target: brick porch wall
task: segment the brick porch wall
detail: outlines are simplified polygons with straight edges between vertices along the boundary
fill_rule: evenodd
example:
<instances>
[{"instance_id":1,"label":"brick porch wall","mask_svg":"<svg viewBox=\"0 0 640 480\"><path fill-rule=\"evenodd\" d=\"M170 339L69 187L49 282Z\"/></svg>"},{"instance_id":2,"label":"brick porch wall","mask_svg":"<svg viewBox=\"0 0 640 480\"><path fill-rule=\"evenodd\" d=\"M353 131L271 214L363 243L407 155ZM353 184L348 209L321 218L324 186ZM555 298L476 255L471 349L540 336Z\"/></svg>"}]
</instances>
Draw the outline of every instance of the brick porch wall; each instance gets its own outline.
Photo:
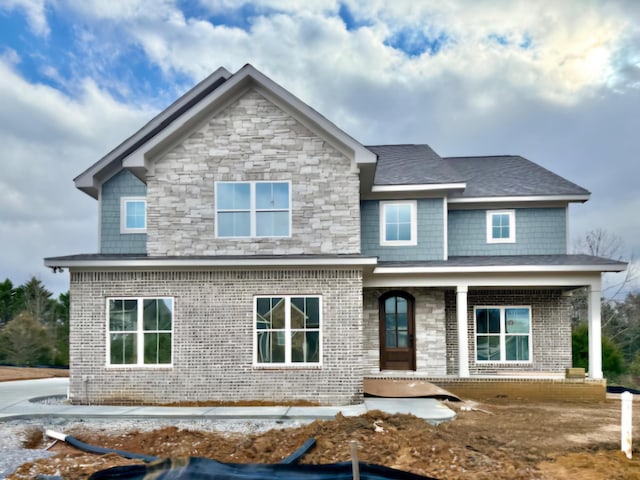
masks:
<instances>
[{"instance_id":1,"label":"brick porch wall","mask_svg":"<svg viewBox=\"0 0 640 480\"><path fill-rule=\"evenodd\" d=\"M362 271L352 269L328 270L131 272L71 272L71 318L70 353L71 371L70 390L72 402L85 404L158 403L216 400L222 401L253 400L283 401L306 400L327 404L359 403L362 399L363 360L362 335ZM319 368L286 369L282 368L267 369L253 367L253 296L260 294L322 294L323 365ZM170 368L132 368L106 367L106 298L127 296L172 296L174 300L174 363Z\"/></svg>"},{"instance_id":2,"label":"brick porch wall","mask_svg":"<svg viewBox=\"0 0 640 480\"><path fill-rule=\"evenodd\" d=\"M491 374L500 372L517 371L562 372L572 364L571 338L571 325L569 311L569 299L559 290L532 290L469 290L468 300L469 364L470 374ZM476 364L473 310L474 306L497 306L520 305L531 307L532 323L532 351L533 361L529 364L524 363L505 365L497 363L482 365ZM456 293L452 290L446 292L446 318L447 374L454 375L458 374L457 358L458 360L456 309Z\"/></svg>"}]
</instances>

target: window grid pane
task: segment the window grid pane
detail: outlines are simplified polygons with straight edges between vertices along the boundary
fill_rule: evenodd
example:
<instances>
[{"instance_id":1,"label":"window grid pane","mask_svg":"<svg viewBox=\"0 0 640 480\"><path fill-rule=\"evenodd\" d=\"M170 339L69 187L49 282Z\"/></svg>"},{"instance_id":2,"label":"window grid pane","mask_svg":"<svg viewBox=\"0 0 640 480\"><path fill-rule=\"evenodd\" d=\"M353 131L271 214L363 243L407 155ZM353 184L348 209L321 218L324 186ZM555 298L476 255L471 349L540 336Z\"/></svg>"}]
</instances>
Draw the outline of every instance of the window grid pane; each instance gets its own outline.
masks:
<instances>
[{"instance_id":1,"label":"window grid pane","mask_svg":"<svg viewBox=\"0 0 640 480\"><path fill-rule=\"evenodd\" d=\"M216 214L217 224L216 229L218 237L288 237L290 233L290 190L288 182L217 182L216 187Z\"/></svg>"},{"instance_id":2,"label":"window grid pane","mask_svg":"<svg viewBox=\"0 0 640 480\"><path fill-rule=\"evenodd\" d=\"M146 223L145 219L146 215L145 211L146 209L146 201L126 201L125 206L126 215L125 213L126 220L125 223L127 229L146 229Z\"/></svg>"},{"instance_id":3,"label":"window grid pane","mask_svg":"<svg viewBox=\"0 0 640 480\"><path fill-rule=\"evenodd\" d=\"M169 298L139 298L135 299L109 299L107 304L109 321L109 365L140 365L171 364L172 354L172 332L173 300Z\"/></svg>"},{"instance_id":4,"label":"window grid pane","mask_svg":"<svg viewBox=\"0 0 640 480\"><path fill-rule=\"evenodd\" d=\"M256 309L255 339L256 343L256 361L260 364L289 363L293 364L312 363L320 363L320 303L318 297L256 297L255 301Z\"/></svg>"},{"instance_id":5,"label":"window grid pane","mask_svg":"<svg viewBox=\"0 0 640 480\"><path fill-rule=\"evenodd\" d=\"M476 357L477 361L507 362L511 361L530 362L531 307L477 307L475 311L476 333Z\"/></svg>"},{"instance_id":6,"label":"window grid pane","mask_svg":"<svg viewBox=\"0 0 640 480\"><path fill-rule=\"evenodd\" d=\"M411 241L411 234L412 230L411 219L411 205L407 204L389 204L385 206L385 241Z\"/></svg>"}]
</instances>

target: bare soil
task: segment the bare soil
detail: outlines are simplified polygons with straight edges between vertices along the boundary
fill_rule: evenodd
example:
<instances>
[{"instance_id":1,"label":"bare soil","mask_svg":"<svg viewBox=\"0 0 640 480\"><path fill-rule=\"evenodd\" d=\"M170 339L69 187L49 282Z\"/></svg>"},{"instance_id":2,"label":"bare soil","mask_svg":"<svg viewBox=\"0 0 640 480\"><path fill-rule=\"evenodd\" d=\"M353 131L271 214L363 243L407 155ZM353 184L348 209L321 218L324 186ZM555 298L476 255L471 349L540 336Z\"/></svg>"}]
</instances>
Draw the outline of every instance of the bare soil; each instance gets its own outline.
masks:
<instances>
[{"instance_id":1,"label":"bare soil","mask_svg":"<svg viewBox=\"0 0 640 480\"><path fill-rule=\"evenodd\" d=\"M0 366L0 382L8 381L25 380L59 377L68 377L70 372L66 369L42 368L15 367Z\"/></svg>"},{"instance_id":2,"label":"bare soil","mask_svg":"<svg viewBox=\"0 0 640 480\"><path fill-rule=\"evenodd\" d=\"M303 427L243 435L184 430L169 426L150 432L125 431L109 435L89 423L68 432L88 443L163 457L197 456L235 463L276 463L291 453L310 437L316 438L317 446L303 458L302 463L319 464L350 460L349 440L357 440L360 460L442 479L563 479L572 478L588 480L640 479L640 451L634 451L634 459L628 460L619 450L620 401L616 399L601 403L529 403L504 399L496 399L483 404L447 403L449 407L457 411L456 420L435 426L410 415L390 415L377 410L358 417L339 417L334 420L316 421ZM57 444L51 449L57 453L54 457L25 464L7 478L12 480L31 478L38 474L61 475L65 478L83 479L95 471L117 465L136 463L111 454L102 456L82 453L64 444ZM29 442L32 448L49 440L42 440L40 431L34 431ZM634 405L634 424L640 420L640 402ZM635 434L634 443L640 444L640 434ZM473 405L473 410L461 409Z\"/></svg>"}]
</instances>

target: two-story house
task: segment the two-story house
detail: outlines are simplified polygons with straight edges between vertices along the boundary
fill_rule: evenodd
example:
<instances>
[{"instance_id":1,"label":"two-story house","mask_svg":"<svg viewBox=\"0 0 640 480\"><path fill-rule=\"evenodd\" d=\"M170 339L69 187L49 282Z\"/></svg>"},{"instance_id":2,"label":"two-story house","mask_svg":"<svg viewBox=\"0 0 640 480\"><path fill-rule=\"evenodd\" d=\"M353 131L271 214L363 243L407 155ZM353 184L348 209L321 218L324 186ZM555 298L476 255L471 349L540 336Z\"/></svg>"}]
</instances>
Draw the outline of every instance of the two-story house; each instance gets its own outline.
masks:
<instances>
[{"instance_id":1,"label":"two-story house","mask_svg":"<svg viewBox=\"0 0 640 480\"><path fill-rule=\"evenodd\" d=\"M71 300L71 400L75 403L170 402L206 400L306 400L328 404L361 402L364 378L391 377L431 379L442 383L557 374L571 366L570 291L589 286L590 380L602 385L600 342L600 272L624 270L625 264L605 259L567 253L569 204L588 200L590 192L519 156L442 158L426 145L364 146L249 64L234 74L220 68L75 179L75 186L98 201L100 252L45 259L46 266L69 269Z\"/></svg>"}]
</instances>

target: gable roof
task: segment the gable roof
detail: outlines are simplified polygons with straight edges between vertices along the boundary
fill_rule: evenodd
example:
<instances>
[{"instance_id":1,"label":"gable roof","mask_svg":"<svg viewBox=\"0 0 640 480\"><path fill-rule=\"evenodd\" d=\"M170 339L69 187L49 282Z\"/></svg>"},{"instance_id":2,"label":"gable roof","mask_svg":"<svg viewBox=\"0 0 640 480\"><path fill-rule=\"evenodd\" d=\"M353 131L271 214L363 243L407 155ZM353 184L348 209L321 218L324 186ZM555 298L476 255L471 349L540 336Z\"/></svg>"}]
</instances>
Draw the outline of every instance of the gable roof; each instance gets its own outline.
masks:
<instances>
[{"instance_id":1,"label":"gable roof","mask_svg":"<svg viewBox=\"0 0 640 480\"><path fill-rule=\"evenodd\" d=\"M134 134L74 179L76 187L95 198L98 197L99 188L102 183L124 168L129 170L144 181L148 170L152 168L153 157L162 151L208 116L213 115L250 89L255 89L266 98L353 160L357 164L376 163L376 156L326 118L260 72L248 63L234 74L221 67L177 100Z\"/></svg>"},{"instance_id":2,"label":"gable roof","mask_svg":"<svg viewBox=\"0 0 640 480\"><path fill-rule=\"evenodd\" d=\"M587 201L590 195L589 191L571 182L539 165L520 156L505 156L447 157L443 160L466 179L467 187L464 191L453 193L450 200L462 202L466 199L489 199L499 197L518 197L523 198L554 197L576 201Z\"/></svg>"}]
</instances>

